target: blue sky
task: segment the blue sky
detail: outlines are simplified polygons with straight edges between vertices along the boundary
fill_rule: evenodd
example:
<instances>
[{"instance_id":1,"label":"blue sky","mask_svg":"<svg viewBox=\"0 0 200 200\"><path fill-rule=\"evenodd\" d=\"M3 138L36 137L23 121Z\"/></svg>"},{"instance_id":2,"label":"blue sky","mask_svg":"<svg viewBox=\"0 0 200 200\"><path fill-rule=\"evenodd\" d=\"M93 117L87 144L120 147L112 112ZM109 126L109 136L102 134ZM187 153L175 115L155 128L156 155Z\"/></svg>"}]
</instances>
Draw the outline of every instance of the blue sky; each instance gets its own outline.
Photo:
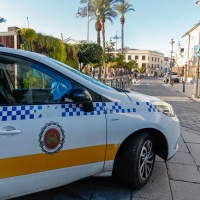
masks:
<instances>
[{"instance_id":1,"label":"blue sky","mask_svg":"<svg viewBox=\"0 0 200 200\"><path fill-rule=\"evenodd\" d=\"M169 56L169 52L171 51L170 41L173 37L176 46L179 39L181 42L181 36L200 21L200 6L196 5L196 0L129 0L136 12L130 12L126 14L125 29L125 45L131 48L154 50L157 50L166 55L164 56ZM0 24L0 32L7 31L7 27L10 26L27 27L27 16L29 20L29 26L39 32L59 38L61 38L61 32L63 35L64 39L71 37L78 40L87 40L87 18L76 18L78 7L81 7L80 0L5 0L1 0L0 12L0 16L6 18L8 22ZM106 40L108 40L116 35L116 29L119 37L121 29L119 17L114 20L114 24L111 24L108 20L106 23ZM96 41L96 32L94 26L94 19L90 23L90 27L89 31L90 35L90 40ZM118 48L121 45L120 40L118 40Z\"/></svg>"}]
</instances>

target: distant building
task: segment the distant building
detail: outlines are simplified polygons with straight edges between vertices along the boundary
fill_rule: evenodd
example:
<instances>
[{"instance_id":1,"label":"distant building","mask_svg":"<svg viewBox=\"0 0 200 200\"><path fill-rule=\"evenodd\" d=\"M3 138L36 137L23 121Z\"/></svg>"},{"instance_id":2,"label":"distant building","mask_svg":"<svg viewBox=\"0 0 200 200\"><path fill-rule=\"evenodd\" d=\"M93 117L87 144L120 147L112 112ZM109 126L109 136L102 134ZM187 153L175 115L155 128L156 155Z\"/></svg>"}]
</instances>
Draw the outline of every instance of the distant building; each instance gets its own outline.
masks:
<instances>
[{"instance_id":1,"label":"distant building","mask_svg":"<svg viewBox=\"0 0 200 200\"><path fill-rule=\"evenodd\" d=\"M158 73L159 74L164 72L164 54L155 51L147 50L129 49L128 49L125 54L126 58L126 62L130 61L131 60L136 60L137 62L137 67L139 68L143 67L146 68L146 73L151 74L153 74L156 70Z\"/></svg>"},{"instance_id":2,"label":"distant building","mask_svg":"<svg viewBox=\"0 0 200 200\"><path fill-rule=\"evenodd\" d=\"M77 40L73 38L69 37L67 39L63 40L64 43L71 44L78 44L87 43L87 40ZM89 43L95 43L93 41L89 41Z\"/></svg>"},{"instance_id":3,"label":"distant building","mask_svg":"<svg viewBox=\"0 0 200 200\"><path fill-rule=\"evenodd\" d=\"M175 61L175 67L184 67L185 63L184 52L184 48L181 47L180 41L178 41L177 49L175 51L175 59L174 57Z\"/></svg>"},{"instance_id":4,"label":"distant building","mask_svg":"<svg viewBox=\"0 0 200 200\"><path fill-rule=\"evenodd\" d=\"M18 49L16 48L19 48L19 37L16 33L15 31L19 29L18 27L8 27L8 31L6 32L0 32L0 43L5 47L14 48Z\"/></svg>"},{"instance_id":5,"label":"distant building","mask_svg":"<svg viewBox=\"0 0 200 200\"><path fill-rule=\"evenodd\" d=\"M193 57L194 49L194 45L199 45L200 43L200 22L199 22L182 36L184 43L183 41L184 55L184 60L183 62L185 66L186 76L185 78L189 77L188 80L189 81L193 78L195 77L195 68L197 65L197 57Z\"/></svg>"},{"instance_id":6,"label":"distant building","mask_svg":"<svg viewBox=\"0 0 200 200\"><path fill-rule=\"evenodd\" d=\"M168 72L170 68L170 64L169 57L164 57L164 72Z\"/></svg>"}]
</instances>

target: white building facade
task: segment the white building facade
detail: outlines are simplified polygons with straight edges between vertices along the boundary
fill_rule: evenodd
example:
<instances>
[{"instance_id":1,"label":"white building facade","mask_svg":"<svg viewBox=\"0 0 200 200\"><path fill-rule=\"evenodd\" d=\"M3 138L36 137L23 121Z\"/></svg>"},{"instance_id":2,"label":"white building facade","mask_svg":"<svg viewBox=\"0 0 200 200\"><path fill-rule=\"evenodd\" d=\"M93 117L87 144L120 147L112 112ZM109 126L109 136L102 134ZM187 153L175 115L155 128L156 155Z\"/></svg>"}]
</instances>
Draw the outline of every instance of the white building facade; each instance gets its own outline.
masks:
<instances>
[{"instance_id":1,"label":"white building facade","mask_svg":"<svg viewBox=\"0 0 200 200\"><path fill-rule=\"evenodd\" d=\"M200 45L200 22L197 24L182 36L183 40L184 56L183 55L184 59L183 58L184 67L186 72L185 76L188 81L190 81L190 79L194 78L195 74L195 67L197 67L197 57L195 57L193 56L194 52L194 45Z\"/></svg>"},{"instance_id":2,"label":"white building facade","mask_svg":"<svg viewBox=\"0 0 200 200\"><path fill-rule=\"evenodd\" d=\"M127 50L125 55L126 59L126 63L127 62L131 60L136 60L137 62L137 67L139 68L143 67L146 68L146 73L148 74L152 74L156 71L157 71L158 75L164 72L164 54L154 51L146 50L130 49L128 50Z\"/></svg>"},{"instance_id":3,"label":"white building facade","mask_svg":"<svg viewBox=\"0 0 200 200\"><path fill-rule=\"evenodd\" d=\"M169 57L164 57L164 72L166 72L170 71L170 64Z\"/></svg>"}]
</instances>

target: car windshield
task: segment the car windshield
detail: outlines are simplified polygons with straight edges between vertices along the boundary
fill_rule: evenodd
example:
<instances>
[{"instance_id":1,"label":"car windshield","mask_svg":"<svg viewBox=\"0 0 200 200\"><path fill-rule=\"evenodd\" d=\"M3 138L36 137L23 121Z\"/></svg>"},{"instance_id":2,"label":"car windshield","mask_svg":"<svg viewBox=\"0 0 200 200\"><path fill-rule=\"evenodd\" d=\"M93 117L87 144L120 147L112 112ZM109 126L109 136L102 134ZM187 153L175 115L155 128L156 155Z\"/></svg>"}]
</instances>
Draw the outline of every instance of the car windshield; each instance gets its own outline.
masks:
<instances>
[{"instance_id":1,"label":"car windshield","mask_svg":"<svg viewBox=\"0 0 200 200\"><path fill-rule=\"evenodd\" d=\"M69 70L79 76L96 85L98 85L98 86L108 90L115 91L115 92L118 91L113 88L93 78L92 77L85 74L65 64L51 58L47 57L45 58L48 59L57 64L67 69L68 70Z\"/></svg>"}]
</instances>

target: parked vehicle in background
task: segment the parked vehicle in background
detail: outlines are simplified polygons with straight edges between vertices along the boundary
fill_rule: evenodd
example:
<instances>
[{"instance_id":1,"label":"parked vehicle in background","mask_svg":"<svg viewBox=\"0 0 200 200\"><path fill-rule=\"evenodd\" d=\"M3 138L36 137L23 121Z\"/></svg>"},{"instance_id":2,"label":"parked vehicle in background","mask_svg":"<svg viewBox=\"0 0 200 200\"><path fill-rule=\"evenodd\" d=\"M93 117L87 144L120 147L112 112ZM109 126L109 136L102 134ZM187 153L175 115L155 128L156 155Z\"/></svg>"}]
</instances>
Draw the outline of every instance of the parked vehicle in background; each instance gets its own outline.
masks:
<instances>
[{"instance_id":1,"label":"parked vehicle in background","mask_svg":"<svg viewBox=\"0 0 200 200\"><path fill-rule=\"evenodd\" d=\"M177 72L171 72L172 74L172 81L175 83L179 83L179 79L178 74ZM168 72L164 75L163 82L168 83L170 75L170 72Z\"/></svg>"}]
</instances>

